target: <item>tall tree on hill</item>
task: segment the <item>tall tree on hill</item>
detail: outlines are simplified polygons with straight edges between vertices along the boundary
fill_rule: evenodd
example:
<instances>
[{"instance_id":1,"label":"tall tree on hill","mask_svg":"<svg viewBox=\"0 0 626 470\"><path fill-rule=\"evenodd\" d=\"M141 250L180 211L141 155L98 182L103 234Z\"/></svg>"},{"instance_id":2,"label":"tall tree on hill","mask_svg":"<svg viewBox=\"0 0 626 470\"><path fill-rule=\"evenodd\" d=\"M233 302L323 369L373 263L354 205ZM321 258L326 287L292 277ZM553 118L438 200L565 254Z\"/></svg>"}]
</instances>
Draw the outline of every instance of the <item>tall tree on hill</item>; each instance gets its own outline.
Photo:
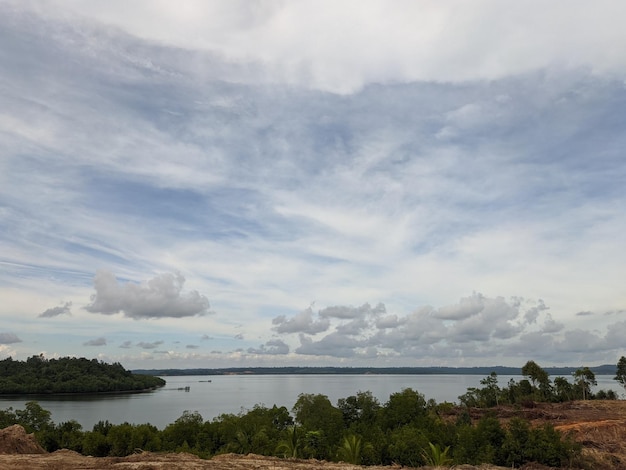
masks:
<instances>
[{"instance_id":1,"label":"tall tree on hill","mask_svg":"<svg viewBox=\"0 0 626 470\"><path fill-rule=\"evenodd\" d=\"M522 368L522 375L528 377L532 383L533 389L537 394L537 387L541 392L545 398L550 389L550 385L549 374L542 368L538 364L531 360L526 363Z\"/></svg>"},{"instance_id":2,"label":"tall tree on hill","mask_svg":"<svg viewBox=\"0 0 626 470\"><path fill-rule=\"evenodd\" d=\"M586 398L590 393L590 389L591 385L597 385L595 374L587 367L582 368L578 369L573 373L575 378L582 391L583 400L586 400Z\"/></svg>"},{"instance_id":3,"label":"tall tree on hill","mask_svg":"<svg viewBox=\"0 0 626 470\"><path fill-rule=\"evenodd\" d=\"M614 380L618 381L625 389L626 391L626 357L622 356L619 360L617 364L616 377L615 375Z\"/></svg>"}]
</instances>

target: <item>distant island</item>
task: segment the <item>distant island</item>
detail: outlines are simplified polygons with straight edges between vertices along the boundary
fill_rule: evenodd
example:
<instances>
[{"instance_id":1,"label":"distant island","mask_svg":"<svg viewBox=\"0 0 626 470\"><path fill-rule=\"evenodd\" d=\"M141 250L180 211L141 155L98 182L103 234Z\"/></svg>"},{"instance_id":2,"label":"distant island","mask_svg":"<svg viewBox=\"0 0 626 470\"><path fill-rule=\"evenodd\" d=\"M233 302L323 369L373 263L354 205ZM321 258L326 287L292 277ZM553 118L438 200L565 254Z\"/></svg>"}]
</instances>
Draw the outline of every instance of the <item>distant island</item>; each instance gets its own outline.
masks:
<instances>
[{"instance_id":1,"label":"distant island","mask_svg":"<svg viewBox=\"0 0 626 470\"><path fill-rule=\"evenodd\" d=\"M439 367L435 366L429 367L309 367L287 366L285 367L207 368L177 369L136 369L132 371L136 374L144 374L160 376L217 375L366 375L370 374L391 375L446 374L459 375L489 375L492 371L500 375L521 375L521 367L494 366L466 367ZM580 366L575 367L547 367L543 368L550 376L568 376L574 373ZM589 368L597 375L606 375L615 374L617 366L608 364Z\"/></svg>"},{"instance_id":2,"label":"distant island","mask_svg":"<svg viewBox=\"0 0 626 470\"><path fill-rule=\"evenodd\" d=\"M146 374L136 374L127 370L119 363L109 364L93 359L67 357L55 359L47 359L42 355L29 357L26 361L15 361L10 357L0 361L0 395L47 394L82 394L135 392L146 391L164 386L166 382L161 378Z\"/></svg>"}]
</instances>

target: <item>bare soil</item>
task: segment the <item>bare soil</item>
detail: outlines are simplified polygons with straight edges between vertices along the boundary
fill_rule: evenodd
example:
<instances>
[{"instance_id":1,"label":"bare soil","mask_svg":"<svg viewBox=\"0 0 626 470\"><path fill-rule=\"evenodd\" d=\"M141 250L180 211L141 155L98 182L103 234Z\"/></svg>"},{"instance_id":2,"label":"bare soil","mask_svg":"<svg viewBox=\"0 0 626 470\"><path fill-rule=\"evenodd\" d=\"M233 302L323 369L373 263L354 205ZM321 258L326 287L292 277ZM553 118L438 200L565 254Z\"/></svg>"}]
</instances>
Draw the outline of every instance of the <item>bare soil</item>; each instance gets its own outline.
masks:
<instances>
[{"instance_id":1,"label":"bare soil","mask_svg":"<svg viewBox=\"0 0 626 470\"><path fill-rule=\"evenodd\" d=\"M145 470L197 470L355 470L365 468L353 465L312 460L296 460L250 455L245 456L232 454L220 455L206 461L189 454L165 454L144 452L121 458L110 457L98 458L83 456L75 452L64 450L47 453L39 446L32 435L27 435L19 425L0 430L0 469L5 470L27 469L32 470L99 470L103 469L114 470L132 469ZM561 404L537 404L522 408L499 407L492 411L505 423L513 417L518 416L527 419L534 425L549 423L562 432L567 433L583 445L586 468L602 470L626 470L626 401L580 401ZM458 470L495 470L501 467L486 465L477 467L466 465L454 466ZM471 411L472 418L477 419L487 411L475 409ZM530 464L525 466L525 470L540 470L548 467ZM389 470L395 467L368 467L368 470ZM446 417L453 420L458 410L454 410Z\"/></svg>"}]
</instances>

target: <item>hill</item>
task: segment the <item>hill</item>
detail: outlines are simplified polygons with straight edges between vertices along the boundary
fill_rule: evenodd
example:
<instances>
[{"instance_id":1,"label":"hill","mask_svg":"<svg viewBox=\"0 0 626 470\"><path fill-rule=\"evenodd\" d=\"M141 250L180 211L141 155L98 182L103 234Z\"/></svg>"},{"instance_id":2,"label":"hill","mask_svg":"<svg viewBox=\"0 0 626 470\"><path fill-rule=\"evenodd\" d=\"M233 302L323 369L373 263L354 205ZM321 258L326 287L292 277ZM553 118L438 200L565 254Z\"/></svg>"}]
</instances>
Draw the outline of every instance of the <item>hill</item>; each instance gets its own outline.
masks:
<instances>
[{"instance_id":1,"label":"hill","mask_svg":"<svg viewBox=\"0 0 626 470\"><path fill-rule=\"evenodd\" d=\"M33 356L25 361L15 361L10 357L0 361L0 394L4 395L43 394L68 394L131 392L144 391L163 386L166 382L160 378L149 375L135 374L123 368L119 363L109 364L93 359L67 357L56 359L47 359L40 355Z\"/></svg>"}]
</instances>

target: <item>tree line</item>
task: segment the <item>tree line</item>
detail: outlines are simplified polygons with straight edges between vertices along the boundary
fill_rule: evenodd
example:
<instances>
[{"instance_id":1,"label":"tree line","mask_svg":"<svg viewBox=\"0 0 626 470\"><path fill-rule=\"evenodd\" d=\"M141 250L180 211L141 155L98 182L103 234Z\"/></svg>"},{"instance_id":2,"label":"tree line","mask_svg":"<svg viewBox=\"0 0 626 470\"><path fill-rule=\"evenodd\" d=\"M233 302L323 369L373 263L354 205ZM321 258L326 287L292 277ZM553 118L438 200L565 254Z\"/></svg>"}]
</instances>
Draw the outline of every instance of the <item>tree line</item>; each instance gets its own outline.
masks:
<instances>
[{"instance_id":1,"label":"tree line","mask_svg":"<svg viewBox=\"0 0 626 470\"><path fill-rule=\"evenodd\" d=\"M0 361L0 394L49 394L72 393L94 393L139 391L153 389L165 385L165 380L154 376L134 374L127 370L119 363L109 364L93 359L64 357L57 359L47 359L42 355L35 355L24 361L15 361L10 357Z\"/></svg>"},{"instance_id":2,"label":"tree line","mask_svg":"<svg viewBox=\"0 0 626 470\"><path fill-rule=\"evenodd\" d=\"M93 456L125 456L140 450L159 452L189 452L205 458L224 453L256 454L289 458L310 458L366 465L384 465L399 464L403 466L439 465L455 463L489 463L511 466L533 461L553 466L570 464L577 459L581 448L548 425L534 429L522 418L514 418L508 426L503 426L496 417L486 415L474 423L466 413L453 420L446 419L446 412L452 404L437 404L411 388L391 395L383 405L369 392L362 392L338 401L336 406L323 394L301 394L290 412L286 407L256 405L250 410L236 414L224 414L206 422L198 412L185 411L176 421L161 430L150 424L113 424L102 420L85 432L79 423L73 420L56 424L51 421L51 414L34 401L28 402L23 410L6 409L0 412L0 428L19 423L29 432L33 432L42 446L49 452L64 448Z\"/></svg>"},{"instance_id":3,"label":"tree line","mask_svg":"<svg viewBox=\"0 0 626 470\"><path fill-rule=\"evenodd\" d=\"M470 407L490 407L502 404L517 405L529 404L536 401L543 402L562 402L576 400L598 399L613 400L618 398L616 393L612 390L600 390L594 393L592 387L597 385L595 374L589 367L578 368L572 374L571 383L566 377L558 376L551 380L549 374L532 359L521 368L522 375L526 377L518 382L511 379L505 387L498 386L498 375L494 372L480 381L482 388L468 388L466 393L458 397L461 404ZM617 364L615 380L626 389L626 357L622 356Z\"/></svg>"}]
</instances>

